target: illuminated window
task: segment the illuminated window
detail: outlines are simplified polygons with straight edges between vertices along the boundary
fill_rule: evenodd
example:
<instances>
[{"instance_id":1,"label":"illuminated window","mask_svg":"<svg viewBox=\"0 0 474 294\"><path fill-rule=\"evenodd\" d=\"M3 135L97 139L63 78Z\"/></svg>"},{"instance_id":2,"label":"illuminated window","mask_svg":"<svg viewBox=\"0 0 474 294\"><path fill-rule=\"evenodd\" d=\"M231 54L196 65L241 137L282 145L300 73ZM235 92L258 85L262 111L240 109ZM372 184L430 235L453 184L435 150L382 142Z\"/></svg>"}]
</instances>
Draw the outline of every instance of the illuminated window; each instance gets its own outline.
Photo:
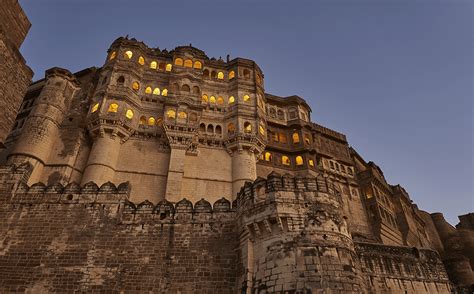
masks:
<instances>
[{"instance_id":1,"label":"illuminated window","mask_svg":"<svg viewBox=\"0 0 474 294\"><path fill-rule=\"evenodd\" d=\"M308 160L308 164L312 167L314 167L314 160L310 159Z\"/></svg>"},{"instance_id":2,"label":"illuminated window","mask_svg":"<svg viewBox=\"0 0 474 294\"><path fill-rule=\"evenodd\" d=\"M259 128L259 130L260 134L264 136L265 135L265 131L264 127L260 125Z\"/></svg>"},{"instance_id":3,"label":"illuminated window","mask_svg":"<svg viewBox=\"0 0 474 294\"><path fill-rule=\"evenodd\" d=\"M288 157L289 156L282 156L282 164L288 166L290 165L290 161Z\"/></svg>"},{"instance_id":4,"label":"illuminated window","mask_svg":"<svg viewBox=\"0 0 474 294\"><path fill-rule=\"evenodd\" d=\"M155 88L153 91L153 95L160 95L160 89L159 88Z\"/></svg>"},{"instance_id":5,"label":"illuminated window","mask_svg":"<svg viewBox=\"0 0 474 294\"><path fill-rule=\"evenodd\" d=\"M92 113L96 112L99 108L99 103L97 103L93 105L90 112Z\"/></svg>"},{"instance_id":6,"label":"illuminated window","mask_svg":"<svg viewBox=\"0 0 474 294\"><path fill-rule=\"evenodd\" d=\"M168 91L166 88L162 90L162 96L167 96L168 95Z\"/></svg>"},{"instance_id":7,"label":"illuminated window","mask_svg":"<svg viewBox=\"0 0 474 294\"><path fill-rule=\"evenodd\" d=\"M229 80L234 78L235 76L235 72L234 71L230 71L229 74Z\"/></svg>"},{"instance_id":8,"label":"illuminated window","mask_svg":"<svg viewBox=\"0 0 474 294\"><path fill-rule=\"evenodd\" d=\"M118 111L119 105L115 103L112 103L109 105L108 112L112 112L116 113Z\"/></svg>"},{"instance_id":9,"label":"illuminated window","mask_svg":"<svg viewBox=\"0 0 474 294\"><path fill-rule=\"evenodd\" d=\"M221 80L224 79L224 73L222 72L218 72L217 77L217 78Z\"/></svg>"},{"instance_id":10,"label":"illuminated window","mask_svg":"<svg viewBox=\"0 0 474 294\"><path fill-rule=\"evenodd\" d=\"M184 61L184 67L192 68L193 67L193 63L192 60L188 59Z\"/></svg>"},{"instance_id":11,"label":"illuminated window","mask_svg":"<svg viewBox=\"0 0 474 294\"><path fill-rule=\"evenodd\" d=\"M182 119L186 119L187 117L187 113L182 111L178 113L178 118Z\"/></svg>"},{"instance_id":12,"label":"illuminated window","mask_svg":"<svg viewBox=\"0 0 474 294\"><path fill-rule=\"evenodd\" d=\"M303 160L302 156L297 156L296 159L296 165L299 166L303 165Z\"/></svg>"},{"instance_id":13,"label":"illuminated window","mask_svg":"<svg viewBox=\"0 0 474 294\"><path fill-rule=\"evenodd\" d=\"M228 100L228 104L233 104L235 102L235 98L232 96L230 96Z\"/></svg>"},{"instance_id":14,"label":"illuminated window","mask_svg":"<svg viewBox=\"0 0 474 294\"><path fill-rule=\"evenodd\" d=\"M244 125L244 132L247 133L251 133L252 131L252 127L251 123L247 122L245 122Z\"/></svg>"},{"instance_id":15,"label":"illuminated window","mask_svg":"<svg viewBox=\"0 0 474 294\"><path fill-rule=\"evenodd\" d=\"M143 57L141 55L138 60L138 62L140 65L144 65L145 63L145 61Z\"/></svg>"},{"instance_id":16,"label":"illuminated window","mask_svg":"<svg viewBox=\"0 0 474 294\"><path fill-rule=\"evenodd\" d=\"M129 108L126 112L126 115L125 115L127 119L131 120L132 119L134 114L132 110L130 109Z\"/></svg>"},{"instance_id":17,"label":"illuminated window","mask_svg":"<svg viewBox=\"0 0 474 294\"><path fill-rule=\"evenodd\" d=\"M126 51L125 53L125 57L129 59L131 59L133 55L132 51Z\"/></svg>"},{"instance_id":18,"label":"illuminated window","mask_svg":"<svg viewBox=\"0 0 474 294\"><path fill-rule=\"evenodd\" d=\"M203 72L203 76L206 78L209 78L210 74L209 70L207 69L206 68Z\"/></svg>"},{"instance_id":19,"label":"illuminated window","mask_svg":"<svg viewBox=\"0 0 474 294\"><path fill-rule=\"evenodd\" d=\"M169 72L172 70L172 64L167 64L166 67L166 71Z\"/></svg>"},{"instance_id":20,"label":"illuminated window","mask_svg":"<svg viewBox=\"0 0 474 294\"><path fill-rule=\"evenodd\" d=\"M139 121L139 125L145 125L147 120L146 121L146 117L145 116L141 116Z\"/></svg>"},{"instance_id":21,"label":"illuminated window","mask_svg":"<svg viewBox=\"0 0 474 294\"><path fill-rule=\"evenodd\" d=\"M152 61L150 64L150 68L153 69L157 69L157 62L156 61Z\"/></svg>"},{"instance_id":22,"label":"illuminated window","mask_svg":"<svg viewBox=\"0 0 474 294\"><path fill-rule=\"evenodd\" d=\"M209 101L211 103L216 103L216 98L214 96L210 96Z\"/></svg>"},{"instance_id":23,"label":"illuminated window","mask_svg":"<svg viewBox=\"0 0 474 294\"><path fill-rule=\"evenodd\" d=\"M183 66L183 59L179 58L176 58L174 64L179 66Z\"/></svg>"},{"instance_id":24,"label":"illuminated window","mask_svg":"<svg viewBox=\"0 0 474 294\"><path fill-rule=\"evenodd\" d=\"M145 90L146 95L147 94L151 94L152 92L152 88L151 87L147 87Z\"/></svg>"},{"instance_id":25,"label":"illuminated window","mask_svg":"<svg viewBox=\"0 0 474 294\"><path fill-rule=\"evenodd\" d=\"M219 96L217 99L217 104L219 105L223 105L224 103L224 99L223 98Z\"/></svg>"},{"instance_id":26,"label":"illuminated window","mask_svg":"<svg viewBox=\"0 0 474 294\"><path fill-rule=\"evenodd\" d=\"M112 60L116 58L116 53L114 50L110 55L109 60Z\"/></svg>"},{"instance_id":27,"label":"illuminated window","mask_svg":"<svg viewBox=\"0 0 474 294\"><path fill-rule=\"evenodd\" d=\"M155 118L154 117L150 117L148 120L148 125L151 126L155 125Z\"/></svg>"},{"instance_id":28,"label":"illuminated window","mask_svg":"<svg viewBox=\"0 0 474 294\"><path fill-rule=\"evenodd\" d=\"M182 86L181 90L184 92L190 92L190 88L188 84L187 86L186 84Z\"/></svg>"},{"instance_id":29,"label":"illuminated window","mask_svg":"<svg viewBox=\"0 0 474 294\"><path fill-rule=\"evenodd\" d=\"M292 136L293 143L295 143L295 144L300 142L299 135L297 132L294 132Z\"/></svg>"},{"instance_id":30,"label":"illuminated window","mask_svg":"<svg viewBox=\"0 0 474 294\"><path fill-rule=\"evenodd\" d=\"M272 161L272 154L269 152L265 152L265 161Z\"/></svg>"},{"instance_id":31,"label":"illuminated window","mask_svg":"<svg viewBox=\"0 0 474 294\"><path fill-rule=\"evenodd\" d=\"M202 94L202 99L200 100L204 103L207 103L208 101L208 97L205 93L203 96Z\"/></svg>"},{"instance_id":32,"label":"illuminated window","mask_svg":"<svg viewBox=\"0 0 474 294\"><path fill-rule=\"evenodd\" d=\"M175 119L176 117L176 112L173 110L171 109L167 111L167 117L170 119Z\"/></svg>"},{"instance_id":33,"label":"illuminated window","mask_svg":"<svg viewBox=\"0 0 474 294\"><path fill-rule=\"evenodd\" d=\"M250 71L248 69L244 69L243 72L243 74L244 78L249 79L250 77Z\"/></svg>"},{"instance_id":34,"label":"illuminated window","mask_svg":"<svg viewBox=\"0 0 474 294\"><path fill-rule=\"evenodd\" d=\"M162 118L158 118L156 121L156 125L160 125L162 122Z\"/></svg>"},{"instance_id":35,"label":"illuminated window","mask_svg":"<svg viewBox=\"0 0 474 294\"><path fill-rule=\"evenodd\" d=\"M250 96L248 95L244 95L243 100L245 102L249 102L250 100Z\"/></svg>"},{"instance_id":36,"label":"illuminated window","mask_svg":"<svg viewBox=\"0 0 474 294\"><path fill-rule=\"evenodd\" d=\"M229 123L227 126L227 132L230 133L234 133L236 129L234 124L233 123Z\"/></svg>"},{"instance_id":37,"label":"illuminated window","mask_svg":"<svg viewBox=\"0 0 474 294\"><path fill-rule=\"evenodd\" d=\"M202 67L202 63L199 61L195 61L194 64L194 68L197 69L201 69Z\"/></svg>"},{"instance_id":38,"label":"illuminated window","mask_svg":"<svg viewBox=\"0 0 474 294\"><path fill-rule=\"evenodd\" d=\"M138 82L133 82L132 87L133 90L138 91L140 88L140 86Z\"/></svg>"}]
</instances>

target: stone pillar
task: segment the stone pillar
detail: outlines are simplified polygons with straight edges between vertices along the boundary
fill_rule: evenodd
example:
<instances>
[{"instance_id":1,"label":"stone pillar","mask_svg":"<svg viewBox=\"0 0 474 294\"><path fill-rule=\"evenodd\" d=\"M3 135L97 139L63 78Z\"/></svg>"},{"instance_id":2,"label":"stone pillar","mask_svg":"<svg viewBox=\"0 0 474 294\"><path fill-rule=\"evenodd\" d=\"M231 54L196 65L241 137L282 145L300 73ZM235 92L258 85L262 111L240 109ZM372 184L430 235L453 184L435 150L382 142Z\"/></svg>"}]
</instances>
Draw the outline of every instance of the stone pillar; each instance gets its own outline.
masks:
<instances>
[{"instance_id":1,"label":"stone pillar","mask_svg":"<svg viewBox=\"0 0 474 294\"><path fill-rule=\"evenodd\" d=\"M119 158L121 140L118 136L111 134L102 134L96 138L89 156L87 165L82 178L82 185L93 180L99 186L108 181L113 182L115 174L116 165Z\"/></svg>"},{"instance_id":2,"label":"stone pillar","mask_svg":"<svg viewBox=\"0 0 474 294\"><path fill-rule=\"evenodd\" d=\"M171 202L178 202L184 197L181 193L182 187L182 180L184 173L184 167L186 152L186 148L180 148L178 146L171 149L167 181L165 199Z\"/></svg>"},{"instance_id":3,"label":"stone pillar","mask_svg":"<svg viewBox=\"0 0 474 294\"><path fill-rule=\"evenodd\" d=\"M248 181L252 182L257 178L256 171L256 160L254 152L249 149L243 149L239 150L232 151L232 199L235 199L240 190L244 185Z\"/></svg>"}]
</instances>

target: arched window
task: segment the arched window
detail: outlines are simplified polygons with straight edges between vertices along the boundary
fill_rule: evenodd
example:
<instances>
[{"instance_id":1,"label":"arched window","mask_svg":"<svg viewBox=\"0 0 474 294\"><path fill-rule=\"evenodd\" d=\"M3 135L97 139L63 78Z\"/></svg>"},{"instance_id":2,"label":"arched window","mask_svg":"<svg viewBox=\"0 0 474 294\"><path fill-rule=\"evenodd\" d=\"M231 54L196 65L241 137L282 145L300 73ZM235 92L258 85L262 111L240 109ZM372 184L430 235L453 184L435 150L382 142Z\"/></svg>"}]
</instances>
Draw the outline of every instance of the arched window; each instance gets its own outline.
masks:
<instances>
[{"instance_id":1,"label":"arched window","mask_svg":"<svg viewBox=\"0 0 474 294\"><path fill-rule=\"evenodd\" d=\"M233 70L229 72L229 80L233 79L235 77L235 73Z\"/></svg>"},{"instance_id":2,"label":"arched window","mask_svg":"<svg viewBox=\"0 0 474 294\"><path fill-rule=\"evenodd\" d=\"M297 156L296 159L296 165L299 166L303 165L303 160L302 156Z\"/></svg>"},{"instance_id":3,"label":"arched window","mask_svg":"<svg viewBox=\"0 0 474 294\"><path fill-rule=\"evenodd\" d=\"M299 134L296 132L295 131L292 135L292 139L294 144L296 144L300 142Z\"/></svg>"},{"instance_id":4,"label":"arched window","mask_svg":"<svg viewBox=\"0 0 474 294\"><path fill-rule=\"evenodd\" d=\"M224 78L224 73L222 72L218 72L217 77L218 79L223 80Z\"/></svg>"},{"instance_id":5,"label":"arched window","mask_svg":"<svg viewBox=\"0 0 474 294\"><path fill-rule=\"evenodd\" d=\"M202 67L202 63L199 61L195 61L194 64L194 68L197 69L201 69Z\"/></svg>"},{"instance_id":6,"label":"arched window","mask_svg":"<svg viewBox=\"0 0 474 294\"><path fill-rule=\"evenodd\" d=\"M155 88L153 91L153 95L160 95L160 89L159 88Z\"/></svg>"},{"instance_id":7,"label":"arched window","mask_svg":"<svg viewBox=\"0 0 474 294\"><path fill-rule=\"evenodd\" d=\"M216 103L216 98L214 96L210 96L209 101L211 103Z\"/></svg>"},{"instance_id":8,"label":"arched window","mask_svg":"<svg viewBox=\"0 0 474 294\"><path fill-rule=\"evenodd\" d=\"M95 103L91 108L91 111L90 112L92 113L96 112L99 108L100 104L99 103Z\"/></svg>"},{"instance_id":9,"label":"arched window","mask_svg":"<svg viewBox=\"0 0 474 294\"><path fill-rule=\"evenodd\" d=\"M314 160L313 159L309 159L308 162L308 164L312 167L314 167Z\"/></svg>"},{"instance_id":10,"label":"arched window","mask_svg":"<svg viewBox=\"0 0 474 294\"><path fill-rule=\"evenodd\" d=\"M140 65L144 65L145 63L145 61L143 57L141 55L138 60L138 62Z\"/></svg>"},{"instance_id":11,"label":"arched window","mask_svg":"<svg viewBox=\"0 0 474 294\"><path fill-rule=\"evenodd\" d=\"M223 105L224 103L224 99L223 98L219 96L217 99L217 101L216 101L218 105Z\"/></svg>"},{"instance_id":12,"label":"arched window","mask_svg":"<svg viewBox=\"0 0 474 294\"><path fill-rule=\"evenodd\" d=\"M147 120L146 121L146 117L145 116L141 116L139 121L139 125L145 125Z\"/></svg>"},{"instance_id":13,"label":"arched window","mask_svg":"<svg viewBox=\"0 0 474 294\"><path fill-rule=\"evenodd\" d=\"M138 91L140 89L140 85L139 83L135 81L134 83L133 81L132 88L133 90Z\"/></svg>"},{"instance_id":14,"label":"arched window","mask_svg":"<svg viewBox=\"0 0 474 294\"><path fill-rule=\"evenodd\" d=\"M203 77L208 78L209 78L210 74L209 70L207 69L206 68L203 72Z\"/></svg>"},{"instance_id":15,"label":"arched window","mask_svg":"<svg viewBox=\"0 0 474 294\"><path fill-rule=\"evenodd\" d=\"M131 120L132 119L134 114L132 110L130 109L129 108L126 112L126 115L125 115L127 119Z\"/></svg>"},{"instance_id":16,"label":"arched window","mask_svg":"<svg viewBox=\"0 0 474 294\"><path fill-rule=\"evenodd\" d=\"M310 143L310 136L308 134L304 134L304 139L305 143L309 145Z\"/></svg>"},{"instance_id":17,"label":"arched window","mask_svg":"<svg viewBox=\"0 0 474 294\"><path fill-rule=\"evenodd\" d=\"M168 95L168 91L166 88L162 90L162 96L167 96Z\"/></svg>"},{"instance_id":18,"label":"arched window","mask_svg":"<svg viewBox=\"0 0 474 294\"><path fill-rule=\"evenodd\" d=\"M146 87L145 92L145 94L152 94L152 88L150 87Z\"/></svg>"},{"instance_id":19,"label":"arched window","mask_svg":"<svg viewBox=\"0 0 474 294\"><path fill-rule=\"evenodd\" d=\"M193 63L192 60L188 59L184 61L184 67L192 68L193 67Z\"/></svg>"},{"instance_id":20,"label":"arched window","mask_svg":"<svg viewBox=\"0 0 474 294\"><path fill-rule=\"evenodd\" d=\"M168 119L175 119L176 117L176 112L174 110L170 109L167 111L167 115Z\"/></svg>"},{"instance_id":21,"label":"arched window","mask_svg":"<svg viewBox=\"0 0 474 294\"><path fill-rule=\"evenodd\" d=\"M185 84L184 84L181 89L181 91L186 92L190 92L190 88L189 85Z\"/></svg>"},{"instance_id":22,"label":"arched window","mask_svg":"<svg viewBox=\"0 0 474 294\"><path fill-rule=\"evenodd\" d=\"M153 69L157 69L157 62L156 61L152 61L150 64L150 68Z\"/></svg>"},{"instance_id":23,"label":"arched window","mask_svg":"<svg viewBox=\"0 0 474 294\"><path fill-rule=\"evenodd\" d=\"M272 161L272 154L269 152L265 152L265 161Z\"/></svg>"},{"instance_id":24,"label":"arched window","mask_svg":"<svg viewBox=\"0 0 474 294\"><path fill-rule=\"evenodd\" d=\"M282 143L287 143L287 138L286 134L282 133L279 133L279 141Z\"/></svg>"},{"instance_id":25,"label":"arched window","mask_svg":"<svg viewBox=\"0 0 474 294\"><path fill-rule=\"evenodd\" d=\"M108 112L111 112L116 113L118 111L119 105L115 103L111 103L108 108Z\"/></svg>"},{"instance_id":26,"label":"arched window","mask_svg":"<svg viewBox=\"0 0 474 294\"><path fill-rule=\"evenodd\" d=\"M259 129L260 134L264 136L265 134L265 130L263 126L261 125L260 124Z\"/></svg>"},{"instance_id":27,"label":"arched window","mask_svg":"<svg viewBox=\"0 0 474 294\"><path fill-rule=\"evenodd\" d=\"M233 123L229 123L227 126L227 132L230 134L236 133L235 132L236 129L234 124Z\"/></svg>"},{"instance_id":28,"label":"arched window","mask_svg":"<svg viewBox=\"0 0 474 294\"><path fill-rule=\"evenodd\" d=\"M206 131L206 127L204 123L201 123L199 128L200 132L205 132Z\"/></svg>"},{"instance_id":29,"label":"arched window","mask_svg":"<svg viewBox=\"0 0 474 294\"><path fill-rule=\"evenodd\" d=\"M183 111L182 111L178 113L178 118L182 119L186 119L187 117L187 113Z\"/></svg>"},{"instance_id":30,"label":"arched window","mask_svg":"<svg viewBox=\"0 0 474 294\"><path fill-rule=\"evenodd\" d=\"M244 69L243 72L243 74L244 78L249 79L250 77L250 71L248 69Z\"/></svg>"},{"instance_id":31,"label":"arched window","mask_svg":"<svg viewBox=\"0 0 474 294\"><path fill-rule=\"evenodd\" d=\"M117 84L121 86L123 86L123 85L125 81L125 80L124 76L120 76L117 80Z\"/></svg>"},{"instance_id":32,"label":"arched window","mask_svg":"<svg viewBox=\"0 0 474 294\"><path fill-rule=\"evenodd\" d=\"M162 118L158 118L156 121L156 125L160 125L162 122Z\"/></svg>"},{"instance_id":33,"label":"arched window","mask_svg":"<svg viewBox=\"0 0 474 294\"><path fill-rule=\"evenodd\" d=\"M217 73L214 71L212 71L211 74L211 78L216 78L217 77Z\"/></svg>"},{"instance_id":34,"label":"arched window","mask_svg":"<svg viewBox=\"0 0 474 294\"><path fill-rule=\"evenodd\" d=\"M193 88L192 93L195 94L200 94L200 88L197 86L193 86Z\"/></svg>"},{"instance_id":35,"label":"arched window","mask_svg":"<svg viewBox=\"0 0 474 294\"><path fill-rule=\"evenodd\" d=\"M179 66L183 66L183 59L179 58L176 58L174 64Z\"/></svg>"},{"instance_id":36,"label":"arched window","mask_svg":"<svg viewBox=\"0 0 474 294\"><path fill-rule=\"evenodd\" d=\"M245 122L244 125L244 132L247 133L251 133L252 131L252 126L250 122Z\"/></svg>"},{"instance_id":37,"label":"arched window","mask_svg":"<svg viewBox=\"0 0 474 294\"><path fill-rule=\"evenodd\" d=\"M277 114L278 118L278 119L283 120L284 120L284 112L282 110L278 110Z\"/></svg>"},{"instance_id":38,"label":"arched window","mask_svg":"<svg viewBox=\"0 0 474 294\"><path fill-rule=\"evenodd\" d=\"M248 95L244 95L243 98L244 103L245 102L249 102L250 100L250 96Z\"/></svg>"},{"instance_id":39,"label":"arched window","mask_svg":"<svg viewBox=\"0 0 474 294\"><path fill-rule=\"evenodd\" d=\"M214 133L214 128L212 124L209 124L207 127L207 132L210 133Z\"/></svg>"},{"instance_id":40,"label":"arched window","mask_svg":"<svg viewBox=\"0 0 474 294\"><path fill-rule=\"evenodd\" d=\"M132 51L128 50L130 51L126 51L124 55L125 58L130 59L131 59L133 55Z\"/></svg>"},{"instance_id":41,"label":"arched window","mask_svg":"<svg viewBox=\"0 0 474 294\"><path fill-rule=\"evenodd\" d=\"M112 60L116 58L116 53L114 50L110 55L109 60Z\"/></svg>"},{"instance_id":42,"label":"arched window","mask_svg":"<svg viewBox=\"0 0 474 294\"><path fill-rule=\"evenodd\" d=\"M166 67L166 71L169 72L172 70L172 64L167 64Z\"/></svg>"},{"instance_id":43,"label":"arched window","mask_svg":"<svg viewBox=\"0 0 474 294\"><path fill-rule=\"evenodd\" d=\"M220 135L221 133L222 135L222 127L219 125L218 124L215 128L215 133Z\"/></svg>"},{"instance_id":44,"label":"arched window","mask_svg":"<svg viewBox=\"0 0 474 294\"><path fill-rule=\"evenodd\" d=\"M155 125L155 118L154 117L150 117L148 120L148 125L151 126Z\"/></svg>"},{"instance_id":45,"label":"arched window","mask_svg":"<svg viewBox=\"0 0 474 294\"><path fill-rule=\"evenodd\" d=\"M230 96L228 100L228 104L232 104L236 101L235 100L234 96Z\"/></svg>"},{"instance_id":46,"label":"arched window","mask_svg":"<svg viewBox=\"0 0 474 294\"><path fill-rule=\"evenodd\" d=\"M282 159L282 164L286 166L289 166L290 164L290 162L289 157L284 155L281 159Z\"/></svg>"},{"instance_id":47,"label":"arched window","mask_svg":"<svg viewBox=\"0 0 474 294\"><path fill-rule=\"evenodd\" d=\"M202 99L200 100L204 103L207 103L208 101L208 97L205 93L203 96L202 94Z\"/></svg>"}]
</instances>

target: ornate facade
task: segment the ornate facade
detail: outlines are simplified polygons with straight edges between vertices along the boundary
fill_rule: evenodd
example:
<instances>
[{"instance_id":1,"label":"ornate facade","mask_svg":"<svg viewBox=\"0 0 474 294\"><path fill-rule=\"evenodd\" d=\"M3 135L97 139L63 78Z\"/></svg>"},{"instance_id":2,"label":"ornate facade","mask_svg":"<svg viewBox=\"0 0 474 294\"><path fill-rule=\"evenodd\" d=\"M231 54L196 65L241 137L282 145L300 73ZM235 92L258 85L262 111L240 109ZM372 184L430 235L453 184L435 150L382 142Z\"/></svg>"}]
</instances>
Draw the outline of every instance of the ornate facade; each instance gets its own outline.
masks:
<instances>
[{"instance_id":1,"label":"ornate facade","mask_svg":"<svg viewBox=\"0 0 474 294\"><path fill-rule=\"evenodd\" d=\"M69 289L82 290L112 289L117 291L208 292L296 292L335 291L346 292L449 293L457 287L467 287L474 282L472 270L472 242L466 241L453 257L445 254L452 238L461 232L472 240L472 215L464 216L463 230L456 230L437 214L430 215L416 207L402 186L388 184L379 166L363 159L348 143L345 135L311 121L311 107L299 96L282 97L265 93L263 72L254 61L241 58L223 60L208 57L204 52L190 45L178 47L170 51L151 48L134 39L120 38L112 43L103 66L72 73L65 69L53 68L46 71L45 78L30 85L19 114L1 155L1 219L7 219L7 226L0 226L7 236L0 245L0 275L6 270L2 265L20 253L41 255L47 262L35 278L13 285L14 274L0 281L0 289L57 291L65 281L72 281ZM51 255L33 248L30 240L20 245L10 241L21 239L31 223L50 224L63 228L56 232L39 230L44 237L40 243ZM70 268L52 257L79 250L86 256L76 258ZM120 254L126 254L140 261L133 266ZM46 277L49 271L57 272L57 281ZM28 265L14 267L20 272L29 270ZM98 231L80 237L81 225L87 232ZM141 281L138 287L131 278L138 276ZM77 276L67 280L71 271Z\"/></svg>"}]
</instances>

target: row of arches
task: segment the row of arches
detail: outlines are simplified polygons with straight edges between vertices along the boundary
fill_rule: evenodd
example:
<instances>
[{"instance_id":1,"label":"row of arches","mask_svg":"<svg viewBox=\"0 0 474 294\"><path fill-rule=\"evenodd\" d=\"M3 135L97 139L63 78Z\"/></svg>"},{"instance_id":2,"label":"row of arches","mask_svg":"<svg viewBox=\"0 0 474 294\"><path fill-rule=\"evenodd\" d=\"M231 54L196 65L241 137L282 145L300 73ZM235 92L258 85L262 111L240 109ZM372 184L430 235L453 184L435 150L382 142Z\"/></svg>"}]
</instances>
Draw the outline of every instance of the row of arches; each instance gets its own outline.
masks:
<instances>
[{"instance_id":1,"label":"row of arches","mask_svg":"<svg viewBox=\"0 0 474 294\"><path fill-rule=\"evenodd\" d=\"M208 132L206 133L221 135L222 133L222 127L219 125L214 126L213 124L208 124L206 127L206 124L202 123L201 123L199 128L200 132Z\"/></svg>"},{"instance_id":2,"label":"row of arches","mask_svg":"<svg viewBox=\"0 0 474 294\"><path fill-rule=\"evenodd\" d=\"M286 133L280 133L272 131L268 131L268 139L270 142L270 139L274 142L284 143L285 144L288 142ZM292 143L294 144L298 144L301 142L300 135L299 133L295 131L291 135ZM304 134L304 142L309 145L311 142L310 135L308 134Z\"/></svg>"},{"instance_id":3,"label":"row of arches","mask_svg":"<svg viewBox=\"0 0 474 294\"><path fill-rule=\"evenodd\" d=\"M184 84L180 87L178 83L173 83L172 86L172 90L175 92L191 93L194 94L199 95L200 93L201 92L199 87L194 85L192 87L187 84Z\"/></svg>"},{"instance_id":4,"label":"row of arches","mask_svg":"<svg viewBox=\"0 0 474 294\"><path fill-rule=\"evenodd\" d=\"M183 60L182 58L176 58L174 62L175 65L179 66L183 66L188 68L201 69L202 69L202 63L199 61L194 61L194 63L191 59L187 59Z\"/></svg>"},{"instance_id":5,"label":"row of arches","mask_svg":"<svg viewBox=\"0 0 474 294\"><path fill-rule=\"evenodd\" d=\"M151 86L147 86L145 89L145 94L160 95L164 96L168 96L168 89L165 88L161 89L158 87L152 88ZM139 82L137 81L133 81L132 84L132 89L136 92L138 92L140 90L141 86ZM124 86L125 81L125 77L124 76L120 76L117 80L117 85L120 86Z\"/></svg>"},{"instance_id":6,"label":"row of arches","mask_svg":"<svg viewBox=\"0 0 474 294\"><path fill-rule=\"evenodd\" d=\"M164 62L153 61L152 60L148 66L152 69L164 71L168 71L168 72L172 70L172 64ZM123 55L125 59L130 60L131 60L134 54L131 50L126 50ZM137 63L141 65L145 65L145 59L143 56L139 56L137 60ZM115 59L117 55L116 51L114 51L110 54L109 59L109 61Z\"/></svg>"},{"instance_id":7,"label":"row of arches","mask_svg":"<svg viewBox=\"0 0 474 294\"><path fill-rule=\"evenodd\" d=\"M205 95L202 95L201 100L202 103L207 103L220 105L224 105L225 103L225 101L223 97L222 96L218 96L217 99L214 95L208 96L207 94L203 94ZM230 105L234 103L235 103L235 97L233 96L229 96L227 100L227 104ZM244 95L242 98L243 101L247 103L251 102L249 101L251 100L249 95Z\"/></svg>"},{"instance_id":8,"label":"row of arches","mask_svg":"<svg viewBox=\"0 0 474 294\"><path fill-rule=\"evenodd\" d=\"M141 116L139 121L139 125L145 126L146 125L150 126L159 125L162 123L162 118L155 119L153 116L148 117L148 120L146 116Z\"/></svg>"},{"instance_id":9,"label":"row of arches","mask_svg":"<svg viewBox=\"0 0 474 294\"><path fill-rule=\"evenodd\" d=\"M285 166L291 166L292 162L294 162L296 166L303 166L304 164L304 159L303 157L299 155L293 158L290 158L290 157L286 155L281 155L283 156L279 156L278 162ZM261 155L260 159L267 162L273 162L274 158L274 156L270 151L269 153L268 151ZM308 165L312 167L314 167L314 160L312 159L308 159Z\"/></svg>"}]
</instances>

